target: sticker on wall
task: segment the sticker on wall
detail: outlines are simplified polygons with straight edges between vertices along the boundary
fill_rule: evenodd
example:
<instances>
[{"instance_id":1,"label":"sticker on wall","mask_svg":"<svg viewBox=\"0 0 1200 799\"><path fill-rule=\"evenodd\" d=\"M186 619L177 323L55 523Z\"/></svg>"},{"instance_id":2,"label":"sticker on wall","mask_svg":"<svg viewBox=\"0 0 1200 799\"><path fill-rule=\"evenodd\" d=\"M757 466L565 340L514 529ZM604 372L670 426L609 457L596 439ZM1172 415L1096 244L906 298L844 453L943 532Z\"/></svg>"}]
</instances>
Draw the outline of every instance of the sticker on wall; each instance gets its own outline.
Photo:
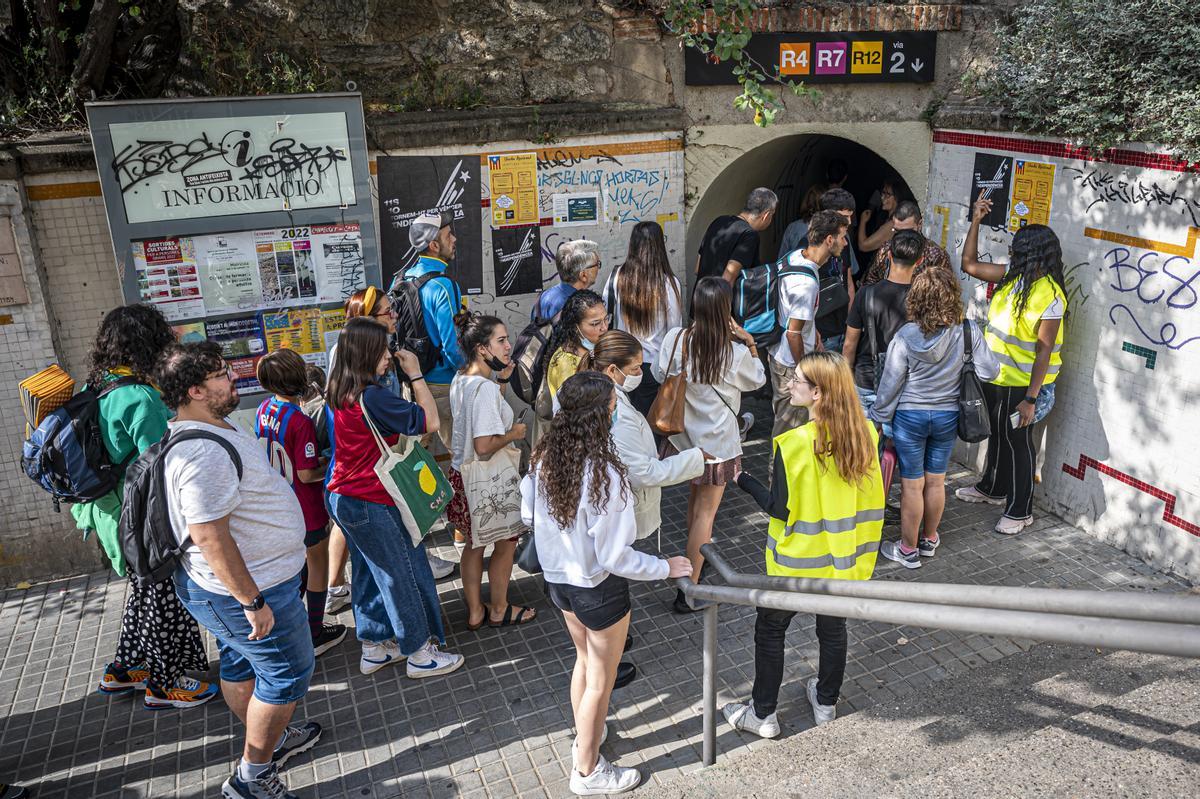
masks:
<instances>
[{"instance_id":1,"label":"sticker on wall","mask_svg":"<svg viewBox=\"0 0 1200 799\"><path fill-rule=\"evenodd\" d=\"M1014 159L1011 197L1008 220L1008 229L1013 232L1030 224L1048 225L1049 221L1053 194L1053 186L1056 168L1054 164Z\"/></svg>"},{"instance_id":2,"label":"sticker on wall","mask_svg":"<svg viewBox=\"0 0 1200 799\"><path fill-rule=\"evenodd\" d=\"M488 156L492 228L515 226L536 225L540 221L539 210L537 167L537 153L523 153Z\"/></svg>"},{"instance_id":3,"label":"sticker on wall","mask_svg":"<svg viewBox=\"0 0 1200 799\"><path fill-rule=\"evenodd\" d=\"M558 227L592 225L598 224L600 220L600 195L597 191L587 193L559 194L552 195L552 208L553 224Z\"/></svg>"},{"instance_id":4,"label":"sticker on wall","mask_svg":"<svg viewBox=\"0 0 1200 799\"><path fill-rule=\"evenodd\" d=\"M505 228L493 231L492 244L496 296L508 296L534 293L541 288L541 247L540 228L536 225L523 228Z\"/></svg>"},{"instance_id":5,"label":"sticker on wall","mask_svg":"<svg viewBox=\"0 0 1200 799\"><path fill-rule=\"evenodd\" d=\"M974 202L981 197L992 200L992 209L981 222L982 227L1003 228L1008 220L1010 185L1013 161L1010 157L977 152L974 157L974 166L970 191L967 202L966 217L970 220Z\"/></svg>"}]
</instances>

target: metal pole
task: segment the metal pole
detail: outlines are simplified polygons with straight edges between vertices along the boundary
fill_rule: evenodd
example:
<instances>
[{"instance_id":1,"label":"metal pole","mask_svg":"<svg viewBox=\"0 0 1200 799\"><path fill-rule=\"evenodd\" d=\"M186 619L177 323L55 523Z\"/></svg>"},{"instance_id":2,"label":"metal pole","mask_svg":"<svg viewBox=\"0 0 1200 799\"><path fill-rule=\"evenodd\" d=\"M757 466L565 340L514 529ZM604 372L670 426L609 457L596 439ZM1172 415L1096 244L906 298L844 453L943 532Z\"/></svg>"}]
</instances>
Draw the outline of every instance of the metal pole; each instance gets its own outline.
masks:
<instances>
[{"instance_id":1,"label":"metal pole","mask_svg":"<svg viewBox=\"0 0 1200 799\"><path fill-rule=\"evenodd\" d=\"M894 624L965 631L1002 636L1194 658L1200 658L1200 626L1171 623L1104 619L1076 615L933 605L923 603L769 591L706 585L688 585L684 592L694 599L877 621Z\"/></svg>"},{"instance_id":2,"label":"metal pole","mask_svg":"<svg viewBox=\"0 0 1200 799\"><path fill-rule=\"evenodd\" d=\"M752 575L736 572L711 544L704 544L702 552L730 586L749 589L785 591L814 595L847 597L1044 613L1060 613L1113 619L1200 624L1200 596L1126 591L1092 591L1082 590L881 581L861 581Z\"/></svg>"},{"instance_id":3,"label":"metal pole","mask_svg":"<svg viewBox=\"0 0 1200 799\"><path fill-rule=\"evenodd\" d=\"M717 619L718 605L714 603L704 609L703 660L703 736L702 759L704 767L714 765L716 758L716 725Z\"/></svg>"}]
</instances>

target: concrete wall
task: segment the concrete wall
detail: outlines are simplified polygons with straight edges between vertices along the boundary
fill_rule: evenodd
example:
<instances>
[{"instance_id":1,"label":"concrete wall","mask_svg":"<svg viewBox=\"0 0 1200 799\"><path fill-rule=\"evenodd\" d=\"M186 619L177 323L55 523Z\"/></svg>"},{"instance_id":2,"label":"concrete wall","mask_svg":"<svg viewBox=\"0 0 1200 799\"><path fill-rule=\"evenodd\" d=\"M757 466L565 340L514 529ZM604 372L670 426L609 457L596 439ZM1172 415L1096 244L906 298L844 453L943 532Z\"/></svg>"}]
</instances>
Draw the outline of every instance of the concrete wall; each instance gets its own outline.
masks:
<instances>
[{"instance_id":1,"label":"concrete wall","mask_svg":"<svg viewBox=\"0 0 1200 799\"><path fill-rule=\"evenodd\" d=\"M925 232L946 244L957 264L967 227L967 204L976 153L988 153L1055 165L1050 224L1062 242L1068 282L1069 310L1056 406L1046 421L1039 503L1093 534L1161 568L1199 581L1200 575L1200 431L1194 423L1200 383L1200 173L1147 146L1095 156L1062 143L1019 135L937 130L932 150ZM981 232L981 258L1006 262L1011 232L999 227ZM964 290L976 319L987 313L984 285L964 276Z\"/></svg>"}]
</instances>

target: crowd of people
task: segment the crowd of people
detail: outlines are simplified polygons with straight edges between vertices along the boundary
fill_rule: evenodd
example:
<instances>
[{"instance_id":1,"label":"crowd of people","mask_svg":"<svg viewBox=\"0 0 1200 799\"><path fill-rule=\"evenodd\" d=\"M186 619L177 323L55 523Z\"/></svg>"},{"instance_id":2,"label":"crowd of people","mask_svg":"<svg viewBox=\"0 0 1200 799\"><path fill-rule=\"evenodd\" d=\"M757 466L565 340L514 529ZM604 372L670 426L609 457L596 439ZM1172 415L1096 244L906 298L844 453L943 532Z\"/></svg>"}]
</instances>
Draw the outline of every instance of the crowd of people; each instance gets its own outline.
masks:
<instances>
[{"instance_id":1,"label":"crowd of people","mask_svg":"<svg viewBox=\"0 0 1200 799\"><path fill-rule=\"evenodd\" d=\"M569 691L576 729L569 786L579 796L623 792L640 783L638 771L609 764L601 752L611 691L629 680L630 580L703 579L702 554L728 483L748 492L769 517L763 549L767 574L842 579L870 579L878 555L915 569L939 547L947 465L958 427L960 377L967 354L984 386L991 428L984 476L958 498L1004 506L996 531L1017 534L1031 522L1034 457L1031 426L1052 404L1066 312L1060 248L1052 230L1034 224L1015 233L1009 265L980 262L976 241L988 200L976 202L959 276L944 251L921 234L920 210L890 183L880 187L882 223L870 231L843 184L845 167L833 164L827 185L786 228L778 261L792 264L778 283L777 339L764 345L734 319L732 297L743 271L764 262L760 234L773 226L779 201L770 189L754 189L740 214L714 219L699 249L690 297L670 267L662 229L651 221L633 227L626 258L594 293L602 268L599 246L583 240L564 243L556 254L559 282L541 294L530 317L554 326L539 359L553 406L543 419L531 419L505 396L515 369L514 342L502 319L466 310L460 288L445 272L456 251L450 218L423 214L409 228L419 261L397 280L415 280L436 363L427 368L398 338L396 309L390 294L371 286L348 298L347 319L324 374L288 349L261 358L257 378L269 395L258 407L252 433L229 420L242 398L216 342L178 343L163 315L146 304L116 308L103 319L91 351L90 387L118 386L99 399L102 439L113 463L126 463L165 438L189 434L162 455L169 518L181 555L173 575L148 587L130 579L120 636L98 687L106 693L140 695L148 709L196 707L220 694L245 727L243 755L222 790L229 799L289 796L278 774L285 761L319 742L321 725L293 718L319 656L345 641L348 628L326 620L349 604L364 676L401 663L413 680L447 675L466 665L463 655L445 651L446 629L436 582L455 566L430 554L387 466L416 440L444 456L438 463L453 494L444 517L462 551L459 560L469 631L545 623L536 608L511 604L508 592L521 533L528 528L551 605L560 612L577 653ZM760 608L755 626L755 678L751 699L723 708L732 727L766 737L778 736L777 701L783 675L784 636L794 614ZM833 719L846 665L846 619L816 616L821 663L807 693L818 725ZM753 418L741 410L742 395L761 389L773 393L772 455L766 483L743 469L742 444ZM667 558L634 546L661 529L661 488L684 483L689 485L686 549ZM118 575L126 573L118 529L122 490L72 509L79 527L95 533ZM882 466L893 449L899 466L901 539L880 544L888 476ZM995 283L985 327L964 319L962 278ZM669 382L683 410L680 430L650 422ZM208 668L200 626L217 640L220 686L188 676ZM678 590L672 608L683 615L700 609Z\"/></svg>"}]
</instances>

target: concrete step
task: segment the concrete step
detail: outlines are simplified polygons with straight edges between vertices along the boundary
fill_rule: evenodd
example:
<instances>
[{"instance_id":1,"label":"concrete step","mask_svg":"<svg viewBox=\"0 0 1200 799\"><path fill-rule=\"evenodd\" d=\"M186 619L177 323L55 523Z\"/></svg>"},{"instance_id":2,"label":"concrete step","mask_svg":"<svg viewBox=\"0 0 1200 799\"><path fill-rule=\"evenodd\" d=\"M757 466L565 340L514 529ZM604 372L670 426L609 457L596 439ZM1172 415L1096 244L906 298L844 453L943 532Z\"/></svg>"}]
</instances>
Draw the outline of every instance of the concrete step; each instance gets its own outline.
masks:
<instances>
[{"instance_id":1,"label":"concrete step","mask_svg":"<svg viewBox=\"0 0 1200 799\"><path fill-rule=\"evenodd\" d=\"M655 796L702 797L776 797L803 793L820 796L914 796L1015 795L1027 793L1022 779L1043 785L1039 793L1077 795L1126 794L1126 782L1153 796L1177 783L1181 753L1190 764L1183 779L1194 780L1200 759L1194 744L1200 718L1200 665L1193 661L1047 644L935 685L933 690L856 712L831 724L744 751L752 736L734 732L721 720L718 765L656 787ZM1166 774L1147 773L1132 765L1129 752L1137 752L1137 763L1153 759ZM781 714L810 714L804 702L779 709ZM1112 790L1076 790L1088 784L1109 786ZM1104 756L1084 757L1090 747ZM1059 751L1070 752L1073 759L1065 762Z\"/></svg>"}]
</instances>

